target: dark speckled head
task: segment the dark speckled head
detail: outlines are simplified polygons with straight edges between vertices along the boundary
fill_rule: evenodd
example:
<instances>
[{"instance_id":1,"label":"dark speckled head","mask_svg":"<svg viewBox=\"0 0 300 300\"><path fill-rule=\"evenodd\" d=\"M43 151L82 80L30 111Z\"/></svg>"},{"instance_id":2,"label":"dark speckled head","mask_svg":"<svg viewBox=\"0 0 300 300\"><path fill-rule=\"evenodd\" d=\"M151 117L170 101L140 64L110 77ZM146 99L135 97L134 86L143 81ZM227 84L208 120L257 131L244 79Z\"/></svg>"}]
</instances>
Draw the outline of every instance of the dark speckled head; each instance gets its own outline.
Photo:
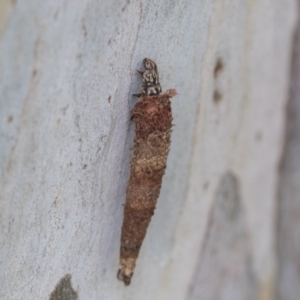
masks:
<instances>
[{"instance_id":1,"label":"dark speckled head","mask_svg":"<svg viewBox=\"0 0 300 300\"><path fill-rule=\"evenodd\" d=\"M135 96L145 95L149 96L153 96L158 95L161 93L161 87L159 81L159 75L157 69L156 63L152 60L146 57L143 61L143 66L144 64L145 71L138 71L142 76L142 80L143 82L141 92L141 94Z\"/></svg>"},{"instance_id":2,"label":"dark speckled head","mask_svg":"<svg viewBox=\"0 0 300 300\"><path fill-rule=\"evenodd\" d=\"M143 60L144 68L147 70L153 70L157 72L157 67L155 63L155 62L148 58L146 58Z\"/></svg>"}]
</instances>

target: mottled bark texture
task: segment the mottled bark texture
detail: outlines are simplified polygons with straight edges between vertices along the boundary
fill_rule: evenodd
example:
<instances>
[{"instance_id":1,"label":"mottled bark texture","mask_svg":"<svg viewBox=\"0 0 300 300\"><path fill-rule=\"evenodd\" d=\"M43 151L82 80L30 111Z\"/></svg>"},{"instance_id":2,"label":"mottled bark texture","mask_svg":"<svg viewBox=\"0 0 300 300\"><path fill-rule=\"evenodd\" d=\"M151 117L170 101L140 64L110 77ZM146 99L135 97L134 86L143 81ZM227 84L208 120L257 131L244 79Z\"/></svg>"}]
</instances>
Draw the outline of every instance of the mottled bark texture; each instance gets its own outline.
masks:
<instances>
[{"instance_id":1,"label":"mottled bark texture","mask_svg":"<svg viewBox=\"0 0 300 300\"><path fill-rule=\"evenodd\" d=\"M291 62L291 68L290 91L289 100L287 104L286 117L285 144L281 163L278 199L278 231L277 240L278 260L277 295L277 300L296 300L300 299L300 208L300 18L299 16L294 38L294 45L293 54ZM300 17L300 2L298 3L298 12Z\"/></svg>"},{"instance_id":2,"label":"mottled bark texture","mask_svg":"<svg viewBox=\"0 0 300 300\"><path fill-rule=\"evenodd\" d=\"M162 178L165 171L167 158L169 151L171 138L172 116L170 98L176 95L176 90L170 90L157 96L148 96L142 95L132 111L133 119L136 125L136 133L134 141L133 155L131 161L131 173L127 188L126 200L122 230L120 256L120 269L118 273L118 278L123 281L125 285L129 285L135 267L136 261L150 221L155 209L157 199L160 193Z\"/></svg>"}]
</instances>

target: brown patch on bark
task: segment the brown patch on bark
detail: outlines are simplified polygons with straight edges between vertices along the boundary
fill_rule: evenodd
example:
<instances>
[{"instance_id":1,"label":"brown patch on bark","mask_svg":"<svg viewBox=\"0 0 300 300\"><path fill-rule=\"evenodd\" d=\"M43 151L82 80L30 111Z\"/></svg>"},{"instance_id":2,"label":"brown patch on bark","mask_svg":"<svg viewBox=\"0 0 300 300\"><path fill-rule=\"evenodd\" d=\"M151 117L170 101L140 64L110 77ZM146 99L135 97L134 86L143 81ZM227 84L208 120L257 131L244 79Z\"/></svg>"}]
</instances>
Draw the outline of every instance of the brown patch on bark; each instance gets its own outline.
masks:
<instances>
[{"instance_id":1,"label":"brown patch on bark","mask_svg":"<svg viewBox=\"0 0 300 300\"><path fill-rule=\"evenodd\" d=\"M127 188L125 207L121 238L120 261L120 268L118 273L118 277L126 286L130 284L136 261L150 221L156 206L157 199L160 193L162 178L165 171L167 158L169 151L171 138L172 116L170 98L176 95L176 90L170 90L157 96L150 96L142 95L132 111L133 119L136 125L136 133L134 141L133 154L131 161L131 173Z\"/></svg>"},{"instance_id":2,"label":"brown patch on bark","mask_svg":"<svg viewBox=\"0 0 300 300\"><path fill-rule=\"evenodd\" d=\"M51 294L49 298L49 300L78 300L78 296L77 292L73 289L71 282L71 275L69 274L67 274L63 277L62 277L56 286L54 290Z\"/></svg>"}]
</instances>

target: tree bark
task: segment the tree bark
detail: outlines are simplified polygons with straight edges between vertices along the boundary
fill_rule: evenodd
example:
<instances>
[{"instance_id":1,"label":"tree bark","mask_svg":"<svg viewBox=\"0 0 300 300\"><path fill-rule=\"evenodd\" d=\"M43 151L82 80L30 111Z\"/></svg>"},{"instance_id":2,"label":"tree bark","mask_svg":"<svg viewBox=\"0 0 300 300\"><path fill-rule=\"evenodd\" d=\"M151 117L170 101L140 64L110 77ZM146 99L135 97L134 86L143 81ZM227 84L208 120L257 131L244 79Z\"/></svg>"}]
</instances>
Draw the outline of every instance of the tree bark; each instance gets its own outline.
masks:
<instances>
[{"instance_id":1,"label":"tree bark","mask_svg":"<svg viewBox=\"0 0 300 300\"><path fill-rule=\"evenodd\" d=\"M299 298L300 292L300 288L299 284L300 280L300 210L300 20L298 16L298 23L295 30L290 83L290 92L286 112L285 144L280 169L279 193L277 238L278 262L277 295L278 299L293 300ZM300 5L297 12L300 13Z\"/></svg>"},{"instance_id":2,"label":"tree bark","mask_svg":"<svg viewBox=\"0 0 300 300\"><path fill-rule=\"evenodd\" d=\"M0 299L123 299L263 299L298 299L298 273L294 269L299 262L296 243L299 230L299 198L297 156L293 149L298 149L299 97L298 70L295 65L295 32L300 30L298 24L299 12L297 0L151 1L123 0L99 1L1 0L3 8L0 29ZM129 173L135 127L130 112L137 100L131 95L140 92L141 80L136 71L141 69L145 56L157 62L163 92L175 87L179 94L172 100L173 122L172 142L160 196L137 261L131 285L126 288L117 278L123 209ZM294 122L286 111L287 102L294 113ZM291 82L295 90L290 91Z\"/></svg>"}]
</instances>

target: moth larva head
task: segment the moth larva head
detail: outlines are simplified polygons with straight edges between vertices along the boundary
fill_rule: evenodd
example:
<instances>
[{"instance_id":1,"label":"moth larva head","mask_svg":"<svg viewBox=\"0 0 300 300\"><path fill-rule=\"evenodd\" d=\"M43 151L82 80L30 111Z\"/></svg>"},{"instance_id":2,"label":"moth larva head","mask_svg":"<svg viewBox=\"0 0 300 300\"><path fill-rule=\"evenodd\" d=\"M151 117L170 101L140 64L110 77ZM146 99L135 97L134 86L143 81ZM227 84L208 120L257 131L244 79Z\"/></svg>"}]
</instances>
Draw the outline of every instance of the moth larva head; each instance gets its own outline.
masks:
<instances>
[{"instance_id":1,"label":"moth larva head","mask_svg":"<svg viewBox=\"0 0 300 300\"><path fill-rule=\"evenodd\" d=\"M155 62L148 58L146 58L143 60L144 68L147 70L153 70L157 71L157 68Z\"/></svg>"},{"instance_id":2,"label":"moth larva head","mask_svg":"<svg viewBox=\"0 0 300 300\"><path fill-rule=\"evenodd\" d=\"M161 87L159 83L159 76L155 62L148 58L144 58L143 62L145 70L144 72L138 71L142 75L142 79L143 83L141 91L141 95L153 96L158 95L161 93Z\"/></svg>"}]
</instances>

